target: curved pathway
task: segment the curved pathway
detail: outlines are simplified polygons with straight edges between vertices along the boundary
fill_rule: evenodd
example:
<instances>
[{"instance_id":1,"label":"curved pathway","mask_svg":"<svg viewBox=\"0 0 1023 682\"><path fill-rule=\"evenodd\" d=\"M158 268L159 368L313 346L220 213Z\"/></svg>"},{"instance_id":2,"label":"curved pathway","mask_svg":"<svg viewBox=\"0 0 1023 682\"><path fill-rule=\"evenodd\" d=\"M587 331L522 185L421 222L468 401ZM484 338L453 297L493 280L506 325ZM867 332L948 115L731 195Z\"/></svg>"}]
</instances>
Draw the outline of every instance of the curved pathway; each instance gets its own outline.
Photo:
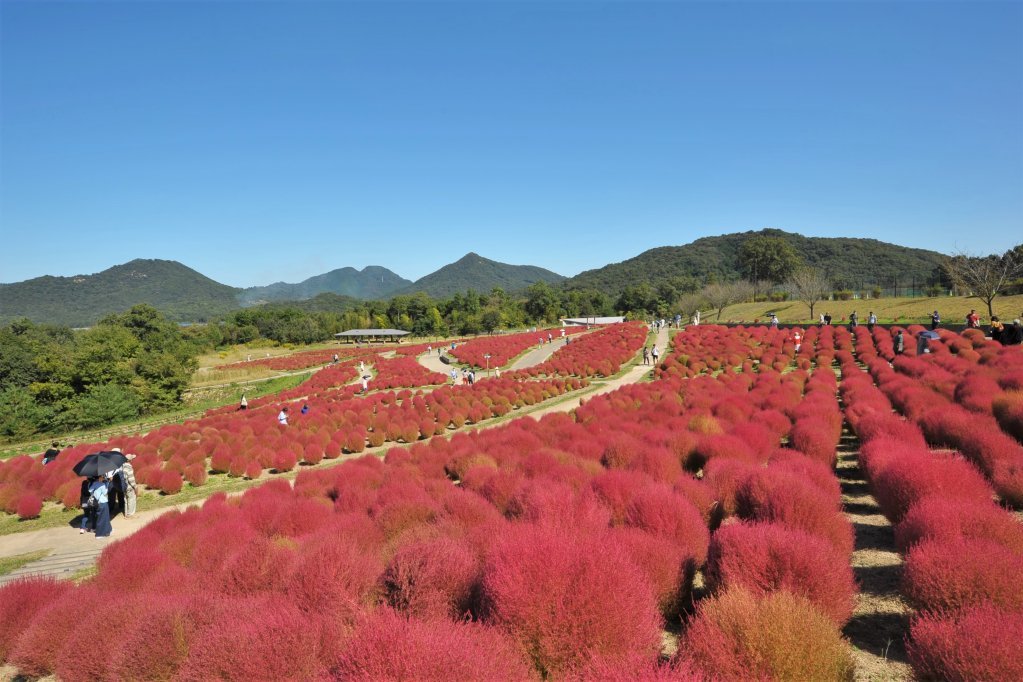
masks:
<instances>
[{"instance_id":1,"label":"curved pathway","mask_svg":"<svg viewBox=\"0 0 1023 682\"><path fill-rule=\"evenodd\" d=\"M47 575L65 579L94 564L99 555L108 543L125 538L166 512L185 509L190 506L202 504L202 499L178 505L142 511L130 518L118 516L114 519L115 533L108 539L97 540L92 534L79 534L75 528L65 526L0 536L0 557L14 556L44 549L51 549L51 554L0 578L0 585L12 580L29 575ZM537 418L555 412L568 412L579 406L582 401L612 391L621 386L638 382L648 374L653 366L640 364L632 367L621 375L609 380L597 380L571 398L548 406L542 406L521 416ZM511 365L516 369L531 367L544 361L565 344L556 342L530 351ZM437 354L419 356L418 361L427 368L447 374L452 366L442 364ZM665 328L656 336L656 344L663 356L667 348L668 332ZM381 455L392 444L387 444L378 449ZM491 425L505 424L504 419ZM346 458L332 461L337 464ZM488 428L488 423L479 428Z\"/></svg>"}]
</instances>

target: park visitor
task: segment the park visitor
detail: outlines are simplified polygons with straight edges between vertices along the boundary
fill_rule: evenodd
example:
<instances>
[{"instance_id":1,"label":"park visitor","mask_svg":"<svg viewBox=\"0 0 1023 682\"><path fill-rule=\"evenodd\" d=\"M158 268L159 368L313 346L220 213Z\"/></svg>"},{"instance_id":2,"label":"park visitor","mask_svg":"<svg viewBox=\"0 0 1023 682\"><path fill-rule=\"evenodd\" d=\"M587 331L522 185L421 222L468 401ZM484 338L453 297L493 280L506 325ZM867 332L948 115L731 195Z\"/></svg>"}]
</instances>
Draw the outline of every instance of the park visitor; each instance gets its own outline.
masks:
<instances>
[{"instance_id":1,"label":"park visitor","mask_svg":"<svg viewBox=\"0 0 1023 682\"><path fill-rule=\"evenodd\" d=\"M966 327L970 329L974 329L979 328L980 324L979 317L976 312L975 309L971 309L966 318Z\"/></svg>"},{"instance_id":2,"label":"park visitor","mask_svg":"<svg viewBox=\"0 0 1023 682\"><path fill-rule=\"evenodd\" d=\"M126 454L125 456L127 461L121 466L121 477L123 488L124 499L123 516L130 517L136 513L137 507L137 483L135 477L132 461L136 458L136 454Z\"/></svg>"},{"instance_id":3,"label":"park visitor","mask_svg":"<svg viewBox=\"0 0 1023 682\"><path fill-rule=\"evenodd\" d=\"M243 393L241 397L239 406L239 410L247 410L248 404L247 398L246 397L244 393Z\"/></svg>"},{"instance_id":4,"label":"park visitor","mask_svg":"<svg viewBox=\"0 0 1023 682\"><path fill-rule=\"evenodd\" d=\"M850 315L849 323L850 329L855 329L858 324L858 316L856 311L854 309Z\"/></svg>"},{"instance_id":5,"label":"park visitor","mask_svg":"<svg viewBox=\"0 0 1023 682\"><path fill-rule=\"evenodd\" d=\"M644 347L642 357L643 355L643 364L648 366L650 357L649 351L649 347Z\"/></svg>"},{"instance_id":6,"label":"park visitor","mask_svg":"<svg viewBox=\"0 0 1023 682\"><path fill-rule=\"evenodd\" d=\"M867 326L869 331L873 332L874 327L877 322L877 318L873 311L871 311L868 316Z\"/></svg>"},{"instance_id":7,"label":"park visitor","mask_svg":"<svg viewBox=\"0 0 1023 682\"><path fill-rule=\"evenodd\" d=\"M279 424L286 426L288 425L288 406L282 407L282 408L277 417Z\"/></svg>"},{"instance_id":8,"label":"park visitor","mask_svg":"<svg viewBox=\"0 0 1023 682\"><path fill-rule=\"evenodd\" d=\"M994 342L1003 343L1003 335L1004 325L1000 321L999 316L992 316L991 320L990 331L991 337Z\"/></svg>"},{"instance_id":9,"label":"park visitor","mask_svg":"<svg viewBox=\"0 0 1023 682\"><path fill-rule=\"evenodd\" d=\"M94 531L96 522L97 503L90 499L91 486L97 477L89 477L82 481L80 492L80 504L83 514L80 530L80 534Z\"/></svg>"},{"instance_id":10,"label":"park visitor","mask_svg":"<svg viewBox=\"0 0 1023 682\"><path fill-rule=\"evenodd\" d=\"M902 355L904 351L904 341L903 330L899 329L896 334L894 341L894 351L896 355Z\"/></svg>"},{"instance_id":11,"label":"park visitor","mask_svg":"<svg viewBox=\"0 0 1023 682\"><path fill-rule=\"evenodd\" d=\"M825 312L824 316L823 317L823 324L826 326L830 326L832 321L832 317L830 313L831 312Z\"/></svg>"},{"instance_id":12,"label":"park visitor","mask_svg":"<svg viewBox=\"0 0 1023 682\"><path fill-rule=\"evenodd\" d=\"M941 321L940 315L936 309L931 316L931 331L935 330L940 325Z\"/></svg>"},{"instance_id":13,"label":"park visitor","mask_svg":"<svg viewBox=\"0 0 1023 682\"><path fill-rule=\"evenodd\" d=\"M60 455L59 442L57 441L53 441L50 448L43 453L42 464L45 465L55 460Z\"/></svg>"}]
</instances>

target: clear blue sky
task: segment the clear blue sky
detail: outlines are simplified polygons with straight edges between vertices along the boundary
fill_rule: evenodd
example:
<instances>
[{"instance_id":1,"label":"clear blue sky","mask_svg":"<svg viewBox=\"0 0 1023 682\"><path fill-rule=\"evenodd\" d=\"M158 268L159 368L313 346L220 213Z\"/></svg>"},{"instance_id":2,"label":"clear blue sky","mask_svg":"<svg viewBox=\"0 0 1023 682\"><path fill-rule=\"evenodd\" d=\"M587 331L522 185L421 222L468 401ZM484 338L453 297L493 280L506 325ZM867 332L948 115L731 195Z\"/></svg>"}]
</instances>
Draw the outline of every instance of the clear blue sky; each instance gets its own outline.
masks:
<instances>
[{"instance_id":1,"label":"clear blue sky","mask_svg":"<svg viewBox=\"0 0 1023 682\"><path fill-rule=\"evenodd\" d=\"M227 285L246 286L301 279L339 267L379 264L413 280L472 251L503 262L540 265L567 275L628 258L655 246L684 244L702 236L773 227L819 236L862 236L943 251L999 252L1023 240L1023 2L610 3L0 2L0 281L95 272L137 257L175 259Z\"/></svg>"}]
</instances>

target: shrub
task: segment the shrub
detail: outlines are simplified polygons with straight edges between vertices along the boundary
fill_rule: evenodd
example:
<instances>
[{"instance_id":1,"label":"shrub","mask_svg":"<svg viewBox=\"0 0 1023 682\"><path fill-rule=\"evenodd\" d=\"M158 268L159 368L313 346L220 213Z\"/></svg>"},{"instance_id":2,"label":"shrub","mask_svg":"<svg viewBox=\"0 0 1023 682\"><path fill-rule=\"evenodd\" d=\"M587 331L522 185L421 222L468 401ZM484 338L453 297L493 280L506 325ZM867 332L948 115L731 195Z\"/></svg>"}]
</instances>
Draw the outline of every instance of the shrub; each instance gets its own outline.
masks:
<instances>
[{"instance_id":1,"label":"shrub","mask_svg":"<svg viewBox=\"0 0 1023 682\"><path fill-rule=\"evenodd\" d=\"M675 619L690 601L693 584L697 566L695 557L688 555L670 539L652 534L637 528L615 528L611 532L627 551L634 562L647 577L653 587L659 610L666 620Z\"/></svg>"},{"instance_id":2,"label":"shrub","mask_svg":"<svg viewBox=\"0 0 1023 682\"><path fill-rule=\"evenodd\" d=\"M779 522L789 527L799 529L826 539L846 556L851 555L854 544L854 533L851 525L835 508L834 501L814 487L791 473L768 468L759 470L745 478L736 489L736 515L745 520Z\"/></svg>"},{"instance_id":3,"label":"shrub","mask_svg":"<svg viewBox=\"0 0 1023 682\"><path fill-rule=\"evenodd\" d=\"M442 621L422 622L403 618L388 610L366 619L347 642L336 666L336 678L358 682L375 682L379 680L415 680L423 682L478 679L500 681L505 680L518 682L538 678L511 640L498 630L477 624Z\"/></svg>"},{"instance_id":4,"label":"shrub","mask_svg":"<svg viewBox=\"0 0 1023 682\"><path fill-rule=\"evenodd\" d=\"M998 682L1023 679L1023 658L1019 654L1019 646L1023 639L1023 613L1002 611L990 605L981 605L950 613L920 613L912 620L906 649L918 679L930 681L968 682L981 681Z\"/></svg>"},{"instance_id":5,"label":"shrub","mask_svg":"<svg viewBox=\"0 0 1023 682\"><path fill-rule=\"evenodd\" d=\"M273 454L272 463L273 469L281 473L291 471L297 464L297 456L290 448L280 448Z\"/></svg>"},{"instance_id":6,"label":"shrub","mask_svg":"<svg viewBox=\"0 0 1023 682\"><path fill-rule=\"evenodd\" d=\"M913 504L929 495L938 495L949 501L967 501L981 503L991 501L994 492L983 477L972 465L959 458L937 456L924 452L914 452L892 459L884 469L876 475L873 488L874 495L886 516L897 524Z\"/></svg>"},{"instance_id":7,"label":"shrub","mask_svg":"<svg viewBox=\"0 0 1023 682\"><path fill-rule=\"evenodd\" d=\"M625 519L627 524L667 538L683 549L687 555L694 558L698 566L703 564L706 558L709 541L709 531L701 513L690 501L663 485L652 485L639 491L633 498L626 509Z\"/></svg>"},{"instance_id":8,"label":"shrub","mask_svg":"<svg viewBox=\"0 0 1023 682\"><path fill-rule=\"evenodd\" d=\"M33 677L40 677L53 672L60 650L81 623L81 614L87 612L101 602L101 596L95 589L79 588L67 590L37 611L35 616L15 641L6 660L15 666L21 674Z\"/></svg>"},{"instance_id":9,"label":"shrub","mask_svg":"<svg viewBox=\"0 0 1023 682\"><path fill-rule=\"evenodd\" d=\"M738 585L757 595L783 590L805 597L813 603L840 627L849 620L853 610L856 588L849 561L824 539L777 524L767 523L734 523L720 528L712 538L704 577L711 593L719 593Z\"/></svg>"},{"instance_id":10,"label":"shrub","mask_svg":"<svg viewBox=\"0 0 1023 682\"><path fill-rule=\"evenodd\" d=\"M753 679L795 680L846 680L852 677L853 663L848 646L833 623L805 598L781 591L758 597L740 588L733 588L718 597L704 601L687 629L679 648L680 657L688 658L697 670L716 680L731 680L742 681Z\"/></svg>"},{"instance_id":11,"label":"shrub","mask_svg":"<svg viewBox=\"0 0 1023 682\"><path fill-rule=\"evenodd\" d=\"M16 639L42 609L61 597L73 587L69 581L58 581L52 578L40 578L34 577L14 581L0 588L0 661L6 661Z\"/></svg>"},{"instance_id":12,"label":"shrub","mask_svg":"<svg viewBox=\"0 0 1023 682\"><path fill-rule=\"evenodd\" d=\"M160 475L160 482L159 487L162 493L169 495L176 494L180 492L183 486L183 478L180 473L172 471L163 471Z\"/></svg>"},{"instance_id":13,"label":"shrub","mask_svg":"<svg viewBox=\"0 0 1023 682\"><path fill-rule=\"evenodd\" d=\"M25 492L17 498L15 510L19 519L29 519L38 517L41 511L43 502L41 497L37 493L31 492Z\"/></svg>"},{"instance_id":14,"label":"shrub","mask_svg":"<svg viewBox=\"0 0 1023 682\"><path fill-rule=\"evenodd\" d=\"M187 658L179 673L182 679L231 679L244 680L267 679L315 679L323 676L324 671L321 662L320 622L282 600L232 599L219 605L210 623L193 638Z\"/></svg>"},{"instance_id":15,"label":"shrub","mask_svg":"<svg viewBox=\"0 0 1023 682\"><path fill-rule=\"evenodd\" d=\"M193 486L201 486L205 484L207 480L207 472L205 468L202 464L194 464L188 466L185 471L185 479Z\"/></svg>"},{"instance_id":16,"label":"shrub","mask_svg":"<svg viewBox=\"0 0 1023 682\"><path fill-rule=\"evenodd\" d=\"M930 540L953 541L959 538L991 540L1023 556L1023 526L1003 509L989 502L974 502L964 501L952 503L942 496L933 496L924 499L912 506L895 529L895 542L900 551L905 552L920 542Z\"/></svg>"},{"instance_id":17,"label":"shrub","mask_svg":"<svg viewBox=\"0 0 1023 682\"><path fill-rule=\"evenodd\" d=\"M395 553L383 576L388 601L394 608L411 616L433 619L450 617L456 619L468 612L472 605L472 599L479 580L481 568L477 556L464 541L443 537L405 545Z\"/></svg>"},{"instance_id":18,"label":"shrub","mask_svg":"<svg viewBox=\"0 0 1023 682\"><path fill-rule=\"evenodd\" d=\"M660 620L651 586L623 548L609 536L598 537L566 535L552 529L520 525L497 541L486 559L483 582L483 611L485 620L506 629L524 650L543 676L559 676L598 655L614 660L627 660L637 656L654 661L660 648Z\"/></svg>"},{"instance_id":19,"label":"shrub","mask_svg":"<svg viewBox=\"0 0 1023 682\"><path fill-rule=\"evenodd\" d=\"M903 576L903 591L918 607L932 610L961 608L988 602L1008 609L1023 610L1023 589L1019 580L1023 572L1023 557L989 540L960 539L953 541L926 541L918 544L907 554Z\"/></svg>"}]
</instances>

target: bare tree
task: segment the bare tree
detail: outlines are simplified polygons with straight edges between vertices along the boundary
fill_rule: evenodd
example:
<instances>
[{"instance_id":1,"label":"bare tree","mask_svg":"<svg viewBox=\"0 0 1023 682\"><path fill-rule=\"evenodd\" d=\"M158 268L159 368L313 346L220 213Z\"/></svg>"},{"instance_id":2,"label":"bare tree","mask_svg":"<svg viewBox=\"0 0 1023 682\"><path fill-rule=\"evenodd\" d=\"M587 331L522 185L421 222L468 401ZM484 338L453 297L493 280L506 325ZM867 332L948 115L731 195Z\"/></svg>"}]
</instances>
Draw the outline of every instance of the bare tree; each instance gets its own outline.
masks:
<instances>
[{"instance_id":1,"label":"bare tree","mask_svg":"<svg viewBox=\"0 0 1023 682\"><path fill-rule=\"evenodd\" d=\"M830 291L830 281L821 270L813 267L804 267L796 270L790 277L787 284L787 288L796 299L808 305L810 319L814 320L814 308L816 303L826 298Z\"/></svg>"},{"instance_id":2,"label":"bare tree","mask_svg":"<svg viewBox=\"0 0 1023 682\"><path fill-rule=\"evenodd\" d=\"M956 253L943 263L943 268L956 288L965 295L982 300L986 303L989 317L993 316L993 300L1014 280L1023 274L1023 260L1017 248L1001 256L993 255L979 257L963 252Z\"/></svg>"},{"instance_id":3,"label":"bare tree","mask_svg":"<svg viewBox=\"0 0 1023 682\"><path fill-rule=\"evenodd\" d=\"M742 280L735 282L723 284L717 283L707 285L701 292L702 297L710 307L717 311L717 322L721 321L723 311L728 305L749 300L753 297L754 288L749 282Z\"/></svg>"},{"instance_id":4,"label":"bare tree","mask_svg":"<svg viewBox=\"0 0 1023 682\"><path fill-rule=\"evenodd\" d=\"M688 293L680 296L676 302L676 308L682 316L683 320L687 322L693 318L697 311L706 305L704 297L699 293Z\"/></svg>"}]
</instances>

